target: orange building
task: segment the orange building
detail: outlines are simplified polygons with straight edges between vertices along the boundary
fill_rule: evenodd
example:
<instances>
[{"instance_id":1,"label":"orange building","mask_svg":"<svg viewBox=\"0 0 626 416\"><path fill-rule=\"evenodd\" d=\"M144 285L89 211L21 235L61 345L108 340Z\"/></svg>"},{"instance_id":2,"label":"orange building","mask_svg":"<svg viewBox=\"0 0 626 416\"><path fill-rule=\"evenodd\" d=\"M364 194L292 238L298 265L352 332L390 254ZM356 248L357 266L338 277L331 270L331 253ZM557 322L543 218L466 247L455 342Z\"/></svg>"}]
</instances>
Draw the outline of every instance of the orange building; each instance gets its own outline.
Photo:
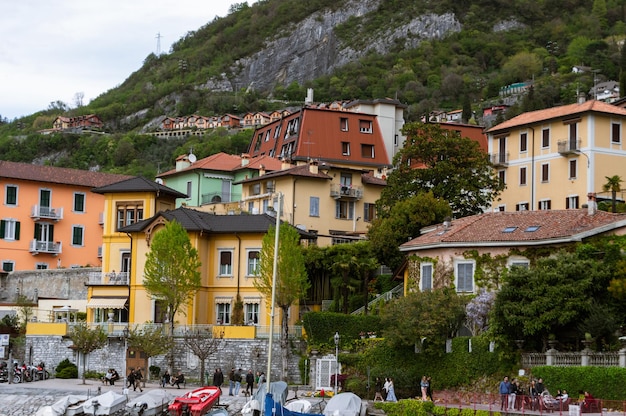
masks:
<instances>
[{"instance_id":1,"label":"orange building","mask_svg":"<svg viewBox=\"0 0 626 416\"><path fill-rule=\"evenodd\" d=\"M92 188L111 184L128 178L129 176L4 161L0 161L0 263L3 271L44 269L66 267L101 266L103 196L91 192Z\"/></svg>"}]
</instances>

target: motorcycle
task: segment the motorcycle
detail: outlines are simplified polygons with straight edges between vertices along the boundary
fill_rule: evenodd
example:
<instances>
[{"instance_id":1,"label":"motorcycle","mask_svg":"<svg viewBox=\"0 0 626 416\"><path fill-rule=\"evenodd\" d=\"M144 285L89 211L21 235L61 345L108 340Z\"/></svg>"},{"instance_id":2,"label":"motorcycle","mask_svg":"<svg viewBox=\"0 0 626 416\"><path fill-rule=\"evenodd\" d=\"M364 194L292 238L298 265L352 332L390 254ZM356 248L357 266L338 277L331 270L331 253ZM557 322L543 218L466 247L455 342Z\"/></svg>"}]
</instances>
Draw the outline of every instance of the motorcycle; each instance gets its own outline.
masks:
<instances>
[{"instance_id":1,"label":"motorcycle","mask_svg":"<svg viewBox=\"0 0 626 416\"><path fill-rule=\"evenodd\" d=\"M45 368L45 364L43 361L36 366L36 370L34 379L37 380L45 380L49 379L50 375L48 371Z\"/></svg>"},{"instance_id":2,"label":"motorcycle","mask_svg":"<svg viewBox=\"0 0 626 416\"><path fill-rule=\"evenodd\" d=\"M21 383L23 378L21 369L16 362L14 365L12 379L12 383L15 384Z\"/></svg>"},{"instance_id":3,"label":"motorcycle","mask_svg":"<svg viewBox=\"0 0 626 416\"><path fill-rule=\"evenodd\" d=\"M9 375L7 363L3 361L4 362L0 362L0 383L7 382L9 381Z\"/></svg>"}]
</instances>

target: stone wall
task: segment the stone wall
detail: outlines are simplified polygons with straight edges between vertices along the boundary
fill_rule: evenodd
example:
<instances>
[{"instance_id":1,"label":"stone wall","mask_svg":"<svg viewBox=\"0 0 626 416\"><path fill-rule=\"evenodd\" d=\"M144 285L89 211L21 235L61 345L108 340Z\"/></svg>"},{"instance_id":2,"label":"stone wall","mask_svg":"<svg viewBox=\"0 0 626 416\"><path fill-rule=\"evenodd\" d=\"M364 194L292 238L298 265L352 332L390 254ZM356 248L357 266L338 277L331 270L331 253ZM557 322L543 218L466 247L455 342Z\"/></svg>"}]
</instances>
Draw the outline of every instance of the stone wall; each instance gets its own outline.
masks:
<instances>
[{"instance_id":1,"label":"stone wall","mask_svg":"<svg viewBox=\"0 0 626 416\"><path fill-rule=\"evenodd\" d=\"M268 341L264 339L225 339L220 350L206 360L205 368L211 382L214 369L220 367L226 376L232 367L248 370L267 372ZM68 338L57 336L27 336L25 350L25 361L36 363L44 361L49 371L54 375L54 369L62 360L67 359L78 366L80 376L84 368L81 360L79 364L79 354L70 348L72 341ZM109 338L106 347L88 354L85 369L104 373L109 368L115 368L121 375L124 365L124 340L120 338ZM201 363L184 345L181 339L176 339L174 372L182 371L189 380L199 380ZM291 341L292 351L290 355L288 371L288 381L292 384L302 384L302 379L298 366L300 357L297 352L305 341ZM282 361L282 355L279 344L275 342L273 346L271 379L276 380L282 378L280 372ZM150 358L149 365L159 366L162 372L168 367L165 355Z\"/></svg>"},{"instance_id":2,"label":"stone wall","mask_svg":"<svg viewBox=\"0 0 626 416\"><path fill-rule=\"evenodd\" d=\"M67 299L87 299L87 292L88 288L86 284L89 279L89 273L95 272L100 274L101 268L77 268L73 269L55 269L20 271L12 272L7 275L2 277L0 281L0 302L9 303L15 303L19 294L23 295L27 298L36 302L40 298Z\"/></svg>"}]
</instances>

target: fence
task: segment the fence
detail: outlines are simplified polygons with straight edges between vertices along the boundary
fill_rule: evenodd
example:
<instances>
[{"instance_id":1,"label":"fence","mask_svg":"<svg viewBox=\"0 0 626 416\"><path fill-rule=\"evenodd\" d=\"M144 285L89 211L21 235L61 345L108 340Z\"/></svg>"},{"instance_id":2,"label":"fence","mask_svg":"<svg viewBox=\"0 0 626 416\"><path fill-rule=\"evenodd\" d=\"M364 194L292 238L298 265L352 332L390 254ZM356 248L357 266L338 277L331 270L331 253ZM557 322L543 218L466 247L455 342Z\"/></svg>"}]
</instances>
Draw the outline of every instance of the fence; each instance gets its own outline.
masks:
<instances>
[{"instance_id":1,"label":"fence","mask_svg":"<svg viewBox=\"0 0 626 416\"><path fill-rule=\"evenodd\" d=\"M626 367L626 349L622 348L619 352L595 352L588 349L578 352L560 352L554 349L550 349L544 353L522 353L521 358L521 363L523 368L531 368L537 366L589 366L612 367Z\"/></svg>"}]
</instances>

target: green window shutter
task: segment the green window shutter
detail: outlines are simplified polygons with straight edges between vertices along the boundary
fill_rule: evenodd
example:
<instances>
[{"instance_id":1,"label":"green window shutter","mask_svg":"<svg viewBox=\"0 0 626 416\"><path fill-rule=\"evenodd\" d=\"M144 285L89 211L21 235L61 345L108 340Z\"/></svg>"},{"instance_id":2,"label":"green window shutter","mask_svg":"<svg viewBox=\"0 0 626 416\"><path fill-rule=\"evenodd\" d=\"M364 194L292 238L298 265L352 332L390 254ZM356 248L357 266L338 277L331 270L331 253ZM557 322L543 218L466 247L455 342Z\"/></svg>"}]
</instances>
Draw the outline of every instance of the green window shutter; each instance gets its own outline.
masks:
<instances>
[{"instance_id":1,"label":"green window shutter","mask_svg":"<svg viewBox=\"0 0 626 416\"><path fill-rule=\"evenodd\" d=\"M15 225L15 240L19 240L20 238L20 223L18 220Z\"/></svg>"},{"instance_id":2,"label":"green window shutter","mask_svg":"<svg viewBox=\"0 0 626 416\"><path fill-rule=\"evenodd\" d=\"M5 235L5 220L0 220L0 239L4 239Z\"/></svg>"}]
</instances>

